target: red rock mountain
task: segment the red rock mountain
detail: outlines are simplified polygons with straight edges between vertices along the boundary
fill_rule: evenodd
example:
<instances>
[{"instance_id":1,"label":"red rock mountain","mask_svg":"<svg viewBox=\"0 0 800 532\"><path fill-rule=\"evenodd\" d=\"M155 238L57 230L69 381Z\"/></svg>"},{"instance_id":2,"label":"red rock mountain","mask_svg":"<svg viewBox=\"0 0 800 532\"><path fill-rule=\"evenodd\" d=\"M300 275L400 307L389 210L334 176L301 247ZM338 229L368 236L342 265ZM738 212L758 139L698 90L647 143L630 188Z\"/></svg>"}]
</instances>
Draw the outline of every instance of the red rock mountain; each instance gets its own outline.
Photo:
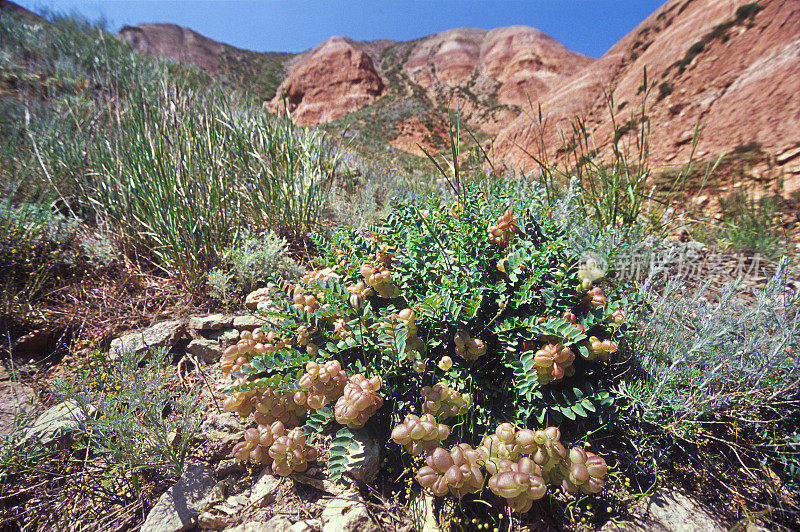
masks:
<instances>
[{"instance_id":1,"label":"red rock mountain","mask_svg":"<svg viewBox=\"0 0 800 532\"><path fill-rule=\"evenodd\" d=\"M258 59L267 55L239 50L238 62L231 62L222 48L237 50L173 25L142 25L120 32L139 50L194 62L209 70L241 71L236 81L245 85L269 70L260 92L275 111L287 99L294 120L301 124L342 123L365 138L419 154L418 142L428 150L445 145L448 111L457 110L462 121L494 139L494 152L498 160L512 166L535 166L525 151L535 150L541 132L524 111L528 101L540 105L546 119L542 134L549 157L563 157L562 135L569 136L574 117L581 117L602 158L614 138L629 142L639 123L632 113L639 110L645 93L650 124L650 161L656 165L680 163L688 158L694 126L700 120L701 137L694 156L704 158L751 145L776 155L779 166L800 176L800 21L800 0L670 0L597 60L572 52L535 28L515 26L490 30L459 28L408 42L376 41L366 43L335 36L303 54L273 54L268 61ZM608 89L613 90L614 126L606 96ZM648 81L646 92L642 85L645 67Z\"/></svg>"},{"instance_id":2,"label":"red rock mountain","mask_svg":"<svg viewBox=\"0 0 800 532\"><path fill-rule=\"evenodd\" d=\"M370 56L354 42L342 37L332 37L310 52L289 62L289 75L278 88L275 96L269 106L274 110L280 110L287 102L293 121L302 125L311 125L330 122L370 104L380 97L385 88L384 82L376 70Z\"/></svg>"},{"instance_id":3,"label":"red rock mountain","mask_svg":"<svg viewBox=\"0 0 800 532\"><path fill-rule=\"evenodd\" d=\"M564 46L540 31L527 26L512 26L489 31L466 28L451 30L422 39L412 50L405 64L405 69L414 81L426 89L437 85L455 87L464 84L479 85L490 80L497 84L497 98L501 103L518 105L527 102L527 96L535 99L565 78L592 62L590 58L568 50Z\"/></svg>"},{"instance_id":4,"label":"red rock mountain","mask_svg":"<svg viewBox=\"0 0 800 532\"><path fill-rule=\"evenodd\" d=\"M724 0L672 0L661 7L598 60L576 74L558 89L545 94L539 99L546 121L544 132L545 144L551 156L563 153L559 132L569 134L574 117L583 116L589 133L602 152L617 134L624 142L632 111L641 109L643 73L646 67L650 89L647 108L651 134L650 158L653 164L685 161L689 156L693 128L699 119L701 133L695 156L711 156L749 145L778 155L779 161L787 162L794 158L800 143L800 3L796 0L764 0L758 3ZM520 116L498 135L494 147L500 158L514 166L535 166L523 151L535 145L540 133L529 117ZM608 88L613 90L618 125L615 132L604 92Z\"/></svg>"},{"instance_id":5,"label":"red rock mountain","mask_svg":"<svg viewBox=\"0 0 800 532\"><path fill-rule=\"evenodd\" d=\"M491 134L499 132L500 127L520 114L519 106L527 104L528 98L535 100L593 61L592 59L571 51L539 30L523 25L488 30L465 28L450 30L418 40L409 47L403 69L412 82L423 88L429 98L439 106L457 110L466 121Z\"/></svg>"},{"instance_id":6,"label":"red rock mountain","mask_svg":"<svg viewBox=\"0 0 800 532\"><path fill-rule=\"evenodd\" d=\"M226 48L226 45L208 38L190 29L172 24L142 24L135 26L124 26L119 33L120 37L132 43L134 49L142 53L167 57L180 61L192 62L213 73L218 71L220 60L220 56Z\"/></svg>"}]
</instances>

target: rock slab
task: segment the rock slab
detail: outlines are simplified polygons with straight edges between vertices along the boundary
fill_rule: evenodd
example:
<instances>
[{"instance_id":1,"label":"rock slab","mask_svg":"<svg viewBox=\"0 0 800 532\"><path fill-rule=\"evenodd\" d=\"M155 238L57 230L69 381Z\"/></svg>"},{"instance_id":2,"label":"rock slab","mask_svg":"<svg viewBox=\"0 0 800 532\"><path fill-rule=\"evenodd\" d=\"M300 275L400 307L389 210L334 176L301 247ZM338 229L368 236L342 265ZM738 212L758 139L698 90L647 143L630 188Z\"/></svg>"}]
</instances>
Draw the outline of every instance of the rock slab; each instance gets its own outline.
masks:
<instances>
[{"instance_id":1,"label":"rock slab","mask_svg":"<svg viewBox=\"0 0 800 532\"><path fill-rule=\"evenodd\" d=\"M94 414L95 410L93 406L82 408L77 402L70 400L58 404L48 409L38 417L31 427L26 430L24 438L25 441L37 440L44 445L48 445L78 430L88 418Z\"/></svg>"},{"instance_id":2,"label":"rock slab","mask_svg":"<svg viewBox=\"0 0 800 532\"><path fill-rule=\"evenodd\" d=\"M31 388L21 382L9 379L9 375L5 372L5 368L0 363L0 434L4 434L13 431L17 425L17 417L23 414L26 414L33 409L33 401L37 396Z\"/></svg>"},{"instance_id":3,"label":"rock slab","mask_svg":"<svg viewBox=\"0 0 800 532\"><path fill-rule=\"evenodd\" d=\"M190 329L199 330L218 330L230 328L233 322L233 316L222 314L212 314L205 316L192 316L189 320L188 325Z\"/></svg>"},{"instance_id":4,"label":"rock slab","mask_svg":"<svg viewBox=\"0 0 800 532\"><path fill-rule=\"evenodd\" d=\"M265 319L259 317L254 315L244 315L242 316L236 316L233 321L233 325L235 329L242 330L251 330L262 327L266 323Z\"/></svg>"},{"instance_id":5,"label":"rock slab","mask_svg":"<svg viewBox=\"0 0 800 532\"><path fill-rule=\"evenodd\" d=\"M369 532L381 530L371 518L364 503L357 499L357 495L353 495L352 499L344 498L337 498L330 501L323 511L322 516L322 532Z\"/></svg>"},{"instance_id":6,"label":"rock slab","mask_svg":"<svg viewBox=\"0 0 800 532\"><path fill-rule=\"evenodd\" d=\"M217 341L198 338L199 339L194 339L186 346L185 350L187 354L194 356L206 363L210 364L218 362L222 354L223 350L222 345Z\"/></svg>"},{"instance_id":7,"label":"rock slab","mask_svg":"<svg viewBox=\"0 0 800 532\"><path fill-rule=\"evenodd\" d=\"M723 522L692 498L677 491L660 490L644 501L640 508L634 511L635 516L632 520L615 523L609 523L601 528L601 532L670 532L674 531L699 532L724 532L730 529Z\"/></svg>"},{"instance_id":8,"label":"rock slab","mask_svg":"<svg viewBox=\"0 0 800 532\"><path fill-rule=\"evenodd\" d=\"M185 323L179 320L171 320L158 323L148 328L126 334L112 341L110 346L109 355L112 360L118 358L125 350L130 350L139 355L145 353L148 349L161 348L172 348L185 331Z\"/></svg>"},{"instance_id":9,"label":"rock slab","mask_svg":"<svg viewBox=\"0 0 800 532\"><path fill-rule=\"evenodd\" d=\"M265 505L270 504L276 500L276 495L280 487L281 479L272 474L270 468L265 468L253 486L251 491L250 498L251 503L256 504Z\"/></svg>"},{"instance_id":10,"label":"rock slab","mask_svg":"<svg viewBox=\"0 0 800 532\"><path fill-rule=\"evenodd\" d=\"M213 472L207 467L201 464L191 464L187 469L176 484L160 497L156 504L150 512L141 528L141 532L181 532L187 530L196 524L205 503L205 499L215 485Z\"/></svg>"},{"instance_id":11,"label":"rock slab","mask_svg":"<svg viewBox=\"0 0 800 532\"><path fill-rule=\"evenodd\" d=\"M376 440L361 430L355 430L354 435L353 446L350 451L347 469L354 477L363 482L369 484L374 481L378 474L381 463L381 446Z\"/></svg>"}]
</instances>

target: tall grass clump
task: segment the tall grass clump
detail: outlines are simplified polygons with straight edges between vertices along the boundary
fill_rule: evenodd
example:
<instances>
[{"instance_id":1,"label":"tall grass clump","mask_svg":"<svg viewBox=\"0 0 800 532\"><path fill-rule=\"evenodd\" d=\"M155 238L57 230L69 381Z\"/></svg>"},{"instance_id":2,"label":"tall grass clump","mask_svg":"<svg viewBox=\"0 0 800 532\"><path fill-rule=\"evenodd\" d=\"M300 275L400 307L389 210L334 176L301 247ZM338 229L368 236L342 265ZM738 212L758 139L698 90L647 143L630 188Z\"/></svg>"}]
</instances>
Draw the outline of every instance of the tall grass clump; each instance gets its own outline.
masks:
<instances>
[{"instance_id":1,"label":"tall grass clump","mask_svg":"<svg viewBox=\"0 0 800 532\"><path fill-rule=\"evenodd\" d=\"M781 242L785 236L780 233L783 198L777 194L764 196L757 198L740 188L732 195L719 201L722 212L722 216L716 236L718 245L744 251L756 252L769 258L775 257L781 250Z\"/></svg>"},{"instance_id":2,"label":"tall grass clump","mask_svg":"<svg viewBox=\"0 0 800 532\"><path fill-rule=\"evenodd\" d=\"M251 219L262 224L271 226L286 236L298 237L318 227L330 198L330 190L339 169L341 153L316 129L295 127L288 119L277 118L258 111L247 113L221 112L221 120L231 132L231 141L227 147L231 153L231 164L237 168L246 193L244 206Z\"/></svg>"},{"instance_id":3,"label":"tall grass clump","mask_svg":"<svg viewBox=\"0 0 800 532\"><path fill-rule=\"evenodd\" d=\"M196 67L134 53L130 46L107 32L101 24L92 24L69 18L55 18L52 24L34 24L10 15L0 33L4 53L0 54L0 89L10 97L1 99L0 174L5 182L16 181L35 202L39 196L56 197L69 214L88 224L107 222L124 248L178 278L192 293L205 284L205 274L222 263L223 249L241 244L244 229L258 233L269 229L294 240L319 227L327 212L330 190L339 169L339 150L318 131L296 127L288 121L269 115L244 93L223 88L213 77Z\"/></svg>"},{"instance_id":4,"label":"tall grass clump","mask_svg":"<svg viewBox=\"0 0 800 532\"><path fill-rule=\"evenodd\" d=\"M149 98L126 101L113 119L110 137L94 143L90 157L95 169L85 184L94 211L103 213L116 223L127 240L136 248L148 250L158 266L169 272L176 272L189 287L197 288L207 272L221 262L223 249L237 242L245 229L270 228L292 237L299 237L319 224L337 168L337 152L318 133L298 128L283 119L268 116L248 107L232 110L242 103L214 92L200 93L165 80L158 91Z\"/></svg>"},{"instance_id":5,"label":"tall grass clump","mask_svg":"<svg viewBox=\"0 0 800 532\"><path fill-rule=\"evenodd\" d=\"M612 91L605 94L613 133L606 146L598 147L595 138L584 120L578 117L571 121L569 132L559 131L563 156L562 161L551 161L546 148L547 121L540 105L532 119L536 138L532 149L520 148L536 163L539 181L545 186L551 202L557 197L563 185L575 177L582 193L580 200L583 214L593 219L602 226L628 228L641 224L656 233L663 233L669 222L666 213L671 203L686 191L687 180L694 171L693 157L699 138L699 125L695 127L689 160L666 186L656 183L654 171L650 164L650 122L648 100L657 83L649 81L645 69L640 89L641 103L632 109L626 121L617 116L623 105L616 105ZM706 166L704 181L715 170L722 158Z\"/></svg>"}]
</instances>

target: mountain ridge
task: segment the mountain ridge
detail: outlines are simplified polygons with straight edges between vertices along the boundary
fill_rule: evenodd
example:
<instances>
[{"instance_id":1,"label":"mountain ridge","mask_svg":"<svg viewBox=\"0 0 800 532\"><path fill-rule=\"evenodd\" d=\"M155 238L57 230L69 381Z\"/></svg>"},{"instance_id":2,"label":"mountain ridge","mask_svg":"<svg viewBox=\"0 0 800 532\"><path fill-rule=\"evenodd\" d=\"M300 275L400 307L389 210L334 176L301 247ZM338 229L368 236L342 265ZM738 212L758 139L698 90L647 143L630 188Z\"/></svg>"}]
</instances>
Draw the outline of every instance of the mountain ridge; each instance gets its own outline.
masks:
<instances>
[{"instance_id":1,"label":"mountain ridge","mask_svg":"<svg viewBox=\"0 0 800 532\"><path fill-rule=\"evenodd\" d=\"M527 152L540 141L548 157L557 160L567 157L562 140L570 134L575 118L580 116L600 158L607 156L615 139L630 143L641 121L630 114L646 95L651 138L650 155L655 166L681 163L690 157L693 126L700 120L701 135L694 154L702 158L752 145L785 161L790 174L799 173L792 151L800 146L800 100L793 96L800 84L800 3L795 0L765 0L758 2L711 0L669 0L596 60L573 52L539 30L525 25L491 29L457 28L408 41L377 40L366 42L335 36L304 52L271 56L269 89L260 92L273 111L281 111L281 102L287 99L293 119L304 125L329 124L336 129L348 128L401 150L421 155L420 144L428 151L446 148L448 119L455 113L484 140L494 136L493 151L496 163L520 168L536 166ZM254 54L237 64L255 63L259 55L224 45L218 49L197 38L184 40L185 52L170 55L178 60L191 60L198 49L220 56ZM547 125L539 129L527 104L540 105ZM218 59L217 71L229 71L229 62ZM641 89L646 68L649 87ZM613 91L613 105L607 101L609 89ZM249 76L240 76L246 89ZM261 72L260 67L250 67L250 72Z\"/></svg>"}]
</instances>

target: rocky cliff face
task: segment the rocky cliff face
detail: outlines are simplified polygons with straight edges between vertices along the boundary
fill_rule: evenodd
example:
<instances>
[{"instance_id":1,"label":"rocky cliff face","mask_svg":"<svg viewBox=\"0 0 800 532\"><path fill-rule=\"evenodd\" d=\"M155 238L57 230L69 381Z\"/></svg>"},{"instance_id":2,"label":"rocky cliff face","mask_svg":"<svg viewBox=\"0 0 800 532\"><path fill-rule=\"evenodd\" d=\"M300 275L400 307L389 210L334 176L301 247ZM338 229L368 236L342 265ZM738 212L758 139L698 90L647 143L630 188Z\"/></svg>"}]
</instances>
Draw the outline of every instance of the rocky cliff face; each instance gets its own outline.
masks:
<instances>
[{"instance_id":1,"label":"rocky cliff face","mask_svg":"<svg viewBox=\"0 0 800 532\"><path fill-rule=\"evenodd\" d=\"M465 28L446 31L421 40L412 50L404 67L412 79L426 89L465 86L469 88L476 87L481 94L494 85L497 91L496 96L500 103L518 105L526 103L528 95L534 100L563 80L591 62L591 58L570 51L556 41L540 31L526 26L512 26L489 31Z\"/></svg>"},{"instance_id":2,"label":"rocky cliff face","mask_svg":"<svg viewBox=\"0 0 800 532\"><path fill-rule=\"evenodd\" d=\"M543 133L549 156L564 155L559 132L570 134L573 117L584 117L587 128L602 153L607 150L615 135L624 143L637 128L635 112L640 111L643 94L643 72L647 68L648 94L646 111L650 118L651 143L650 158L655 165L688 160L694 126L699 119L701 134L694 156L714 155L746 145L757 146L770 153L787 153L800 144L800 99L796 96L800 83L800 3L795 0L768 0L757 3L722 0L673 0L661 7L597 61L578 72L557 90L546 93L540 100L547 121ZM534 147L540 132L528 117L519 117L498 135L495 145L496 152L505 162L515 166L534 166L532 161L520 148ZM605 93L607 86L613 90L616 130L610 119L610 110Z\"/></svg>"},{"instance_id":3,"label":"rocky cliff face","mask_svg":"<svg viewBox=\"0 0 800 532\"><path fill-rule=\"evenodd\" d=\"M519 106L527 105L528 98L534 101L594 60L580 54L573 52L540 31L526 26L513 26L489 31L466 28L450 30L419 40L411 49L403 67L410 79L424 89L431 100L441 107L457 110L466 121L491 134L499 132L501 127L520 114Z\"/></svg>"},{"instance_id":4,"label":"rocky cliff face","mask_svg":"<svg viewBox=\"0 0 800 532\"><path fill-rule=\"evenodd\" d=\"M134 49L142 53L167 57L180 61L190 62L196 64L213 73L219 71L220 57L228 46L208 38L190 29L172 24L141 24L136 26L124 26L119 33L120 37L132 43Z\"/></svg>"},{"instance_id":5,"label":"rocky cliff face","mask_svg":"<svg viewBox=\"0 0 800 532\"><path fill-rule=\"evenodd\" d=\"M278 111L286 98L294 121L308 125L336 121L370 105L370 109L346 119L352 130L363 130L370 141L387 142L398 149L419 154L418 143L432 150L446 142L447 111L457 111L462 122L496 139L493 147L498 159L512 166L535 166L526 152L536 148L542 135L549 157L563 158L562 134L571 135L574 117L581 117L601 156L608 154L613 138L629 143L642 120L636 118L645 95L650 128L650 160L655 166L683 162L690 156L692 132L699 119L701 135L694 156L701 159L751 145L778 156L779 166L800 175L800 99L796 95L800 82L800 0L669 0L597 61L573 52L533 27L517 26L488 30L459 28L409 42L375 41L362 43L337 36L302 54L262 54L234 49L177 26L158 24L124 28L121 33L139 50L194 62L211 71L240 72L234 81L248 88L262 74L261 86L256 93L270 100L270 108ZM529 99L534 105L541 104L546 121L541 132L524 111ZM609 87L613 92L613 105L606 98ZM648 82L647 90L642 89L645 68Z\"/></svg>"},{"instance_id":6,"label":"rocky cliff face","mask_svg":"<svg viewBox=\"0 0 800 532\"><path fill-rule=\"evenodd\" d=\"M354 42L341 37L333 37L320 44L311 54L306 54L292 66L288 76L278 88L275 98L270 103L271 109L280 111L287 102L293 121L299 124L308 125L324 123L332 121L372 103L384 93L385 85L368 53L358 48Z\"/></svg>"}]
</instances>

